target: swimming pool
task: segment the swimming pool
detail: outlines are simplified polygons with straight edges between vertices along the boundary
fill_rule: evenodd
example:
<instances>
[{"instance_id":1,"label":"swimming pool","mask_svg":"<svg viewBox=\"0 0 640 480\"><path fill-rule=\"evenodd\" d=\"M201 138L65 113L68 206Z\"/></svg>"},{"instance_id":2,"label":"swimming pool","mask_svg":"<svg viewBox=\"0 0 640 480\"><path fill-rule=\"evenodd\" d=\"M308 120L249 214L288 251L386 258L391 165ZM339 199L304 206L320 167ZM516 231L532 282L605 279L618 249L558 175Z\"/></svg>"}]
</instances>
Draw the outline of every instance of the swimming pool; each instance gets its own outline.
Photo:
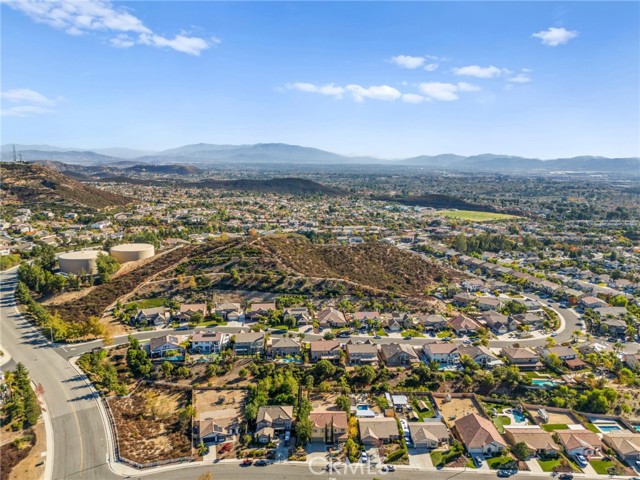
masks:
<instances>
[{"instance_id":1,"label":"swimming pool","mask_svg":"<svg viewBox=\"0 0 640 480\"><path fill-rule=\"evenodd\" d=\"M365 410L369 410L370 408L368 404L358 404L356 407L356 409L361 411Z\"/></svg>"},{"instance_id":2,"label":"swimming pool","mask_svg":"<svg viewBox=\"0 0 640 480\"><path fill-rule=\"evenodd\" d=\"M546 387L550 387L555 386L557 385L553 382L548 380L536 379L532 379L532 385L537 386Z\"/></svg>"},{"instance_id":3,"label":"swimming pool","mask_svg":"<svg viewBox=\"0 0 640 480\"><path fill-rule=\"evenodd\" d=\"M514 420L518 423L525 423L526 421L527 420L525 415L521 412L514 410L512 410L512 414L514 418Z\"/></svg>"},{"instance_id":4,"label":"swimming pool","mask_svg":"<svg viewBox=\"0 0 640 480\"><path fill-rule=\"evenodd\" d=\"M640 432L640 425L634 425L635 430L639 432Z\"/></svg>"},{"instance_id":5,"label":"swimming pool","mask_svg":"<svg viewBox=\"0 0 640 480\"><path fill-rule=\"evenodd\" d=\"M617 431L622 430L620 426L616 424L595 424L596 426L601 432L606 433L613 431Z\"/></svg>"}]
</instances>

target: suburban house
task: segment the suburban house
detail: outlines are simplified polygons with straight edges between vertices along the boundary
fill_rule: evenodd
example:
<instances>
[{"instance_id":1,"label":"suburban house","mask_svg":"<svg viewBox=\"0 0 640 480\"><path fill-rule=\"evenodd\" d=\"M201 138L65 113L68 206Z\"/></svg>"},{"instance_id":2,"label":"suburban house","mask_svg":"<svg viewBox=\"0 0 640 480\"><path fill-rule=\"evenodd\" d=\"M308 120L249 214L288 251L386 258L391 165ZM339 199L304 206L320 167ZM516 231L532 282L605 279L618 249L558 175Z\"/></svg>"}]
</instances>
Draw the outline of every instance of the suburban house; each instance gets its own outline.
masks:
<instances>
[{"instance_id":1,"label":"suburban house","mask_svg":"<svg viewBox=\"0 0 640 480\"><path fill-rule=\"evenodd\" d=\"M135 323L139 325L141 324L148 325L162 326L167 324L169 320L169 314L165 307L155 307L157 308L140 309L134 319Z\"/></svg>"},{"instance_id":2,"label":"suburban house","mask_svg":"<svg viewBox=\"0 0 640 480\"><path fill-rule=\"evenodd\" d=\"M179 310L172 314L172 320L183 322L188 322L195 313L199 313L202 317L203 320L207 313L207 305L203 303L201 304L185 304L181 305Z\"/></svg>"},{"instance_id":3,"label":"suburban house","mask_svg":"<svg viewBox=\"0 0 640 480\"><path fill-rule=\"evenodd\" d=\"M215 309L215 313L221 316L224 320L229 321L240 321L244 320L244 312L240 304L236 303L220 303Z\"/></svg>"},{"instance_id":4,"label":"suburban house","mask_svg":"<svg viewBox=\"0 0 640 480\"><path fill-rule=\"evenodd\" d=\"M508 446L504 441L494 425L491 421L475 413L471 413L459 419L454 422L454 430L461 441L465 446L469 454L474 455L492 455L500 452Z\"/></svg>"},{"instance_id":5,"label":"suburban house","mask_svg":"<svg viewBox=\"0 0 640 480\"><path fill-rule=\"evenodd\" d=\"M289 318L293 318L298 326L303 325L309 325L313 323L313 319L310 313L308 308L304 307L294 307L290 308L285 308L283 315L285 319Z\"/></svg>"},{"instance_id":6,"label":"suburban house","mask_svg":"<svg viewBox=\"0 0 640 480\"><path fill-rule=\"evenodd\" d=\"M543 367L537 354L528 348L518 347L504 347L501 351L502 356L504 356L508 363L517 366L521 370L531 370Z\"/></svg>"},{"instance_id":7,"label":"suburban house","mask_svg":"<svg viewBox=\"0 0 640 480\"><path fill-rule=\"evenodd\" d=\"M401 312L395 312L388 314L382 314L381 325L387 329L392 332L397 332L405 328L408 328L412 326L412 319L407 313Z\"/></svg>"},{"instance_id":8,"label":"suburban house","mask_svg":"<svg viewBox=\"0 0 640 480\"><path fill-rule=\"evenodd\" d=\"M496 310L500 307L502 303L499 298L491 297L480 297L477 303L478 307L481 311L485 311Z\"/></svg>"},{"instance_id":9,"label":"suburban house","mask_svg":"<svg viewBox=\"0 0 640 480\"><path fill-rule=\"evenodd\" d=\"M531 456L554 456L560 453L560 448L554 442L551 434L540 427L541 426L535 426L513 427L505 426L505 436L508 442L512 447L518 443L524 443L529 450Z\"/></svg>"},{"instance_id":10,"label":"suburban house","mask_svg":"<svg viewBox=\"0 0 640 480\"><path fill-rule=\"evenodd\" d=\"M478 297L474 295L470 295L470 294L466 292L462 292L454 295L452 303L457 306L467 306L473 304L477 301Z\"/></svg>"},{"instance_id":11,"label":"suburban house","mask_svg":"<svg viewBox=\"0 0 640 480\"><path fill-rule=\"evenodd\" d=\"M342 312L332 307L328 307L319 312L317 316L319 326L325 328L342 328L346 327L347 323L345 316Z\"/></svg>"},{"instance_id":12,"label":"suburban house","mask_svg":"<svg viewBox=\"0 0 640 480\"><path fill-rule=\"evenodd\" d=\"M563 361L572 360L578 358L578 352L569 346L564 346L560 345L541 349L541 355L545 358L552 354L556 355Z\"/></svg>"},{"instance_id":13,"label":"suburban house","mask_svg":"<svg viewBox=\"0 0 640 480\"><path fill-rule=\"evenodd\" d=\"M618 431L613 431L606 433L603 437L603 441L612 448L620 459L632 467L636 467L636 462L640 460L640 433L636 433L625 430Z\"/></svg>"},{"instance_id":14,"label":"suburban house","mask_svg":"<svg viewBox=\"0 0 640 480\"><path fill-rule=\"evenodd\" d=\"M572 456L576 454L580 454L588 458L601 455L603 444L598 435L595 433L585 429L580 430L556 430L555 433L557 436L560 443L564 449L567 455Z\"/></svg>"},{"instance_id":15,"label":"suburban house","mask_svg":"<svg viewBox=\"0 0 640 480\"><path fill-rule=\"evenodd\" d=\"M270 358L293 356L301 354L301 346L300 342L292 338L288 338L271 338L270 343L267 348Z\"/></svg>"},{"instance_id":16,"label":"suburban house","mask_svg":"<svg viewBox=\"0 0 640 480\"><path fill-rule=\"evenodd\" d=\"M354 321L358 321L363 324L367 324L369 322L381 322L382 318L379 312L375 311L360 311L355 313L353 319Z\"/></svg>"},{"instance_id":17,"label":"suburban house","mask_svg":"<svg viewBox=\"0 0 640 480\"><path fill-rule=\"evenodd\" d=\"M269 302L265 303L252 303L245 316L252 321L256 321L260 317L265 317L269 315L269 312L276 310L276 306L275 302Z\"/></svg>"},{"instance_id":18,"label":"suburban house","mask_svg":"<svg viewBox=\"0 0 640 480\"><path fill-rule=\"evenodd\" d=\"M374 365L378 363L378 350L376 344L366 343L357 344L353 343L348 343L346 346L347 361L349 365L363 365L361 364Z\"/></svg>"},{"instance_id":19,"label":"suburban house","mask_svg":"<svg viewBox=\"0 0 640 480\"><path fill-rule=\"evenodd\" d=\"M490 349L482 345L473 346L475 345L463 345L458 347L458 352L460 356L467 355L479 365L483 367L494 367L503 363Z\"/></svg>"},{"instance_id":20,"label":"suburban house","mask_svg":"<svg viewBox=\"0 0 640 480\"><path fill-rule=\"evenodd\" d=\"M633 354L626 354L624 357L624 361L627 366L633 369L640 368L640 353L637 353Z\"/></svg>"},{"instance_id":21,"label":"suburban house","mask_svg":"<svg viewBox=\"0 0 640 480\"><path fill-rule=\"evenodd\" d=\"M317 340L309 343L310 355L310 361L314 363L324 359L333 362L338 362L340 359L340 353L342 349L340 342L336 340Z\"/></svg>"},{"instance_id":22,"label":"suburban house","mask_svg":"<svg viewBox=\"0 0 640 480\"><path fill-rule=\"evenodd\" d=\"M342 411L321 411L317 410L311 412L309 416L312 426L312 431L311 442L325 443L332 444L344 442L348 439L348 422L346 412Z\"/></svg>"},{"instance_id":23,"label":"suburban house","mask_svg":"<svg viewBox=\"0 0 640 480\"><path fill-rule=\"evenodd\" d=\"M203 415L201 419L197 423L198 438L206 444L211 443L216 443L225 441L230 437L239 433L240 423L240 418L236 409L224 409L222 410L210 411Z\"/></svg>"},{"instance_id":24,"label":"suburban house","mask_svg":"<svg viewBox=\"0 0 640 480\"><path fill-rule=\"evenodd\" d=\"M445 424L440 421L429 421L425 422L413 422L409 423L409 428L411 440L416 448L424 448L433 449L444 445L448 445L449 439L449 432Z\"/></svg>"},{"instance_id":25,"label":"suburban house","mask_svg":"<svg viewBox=\"0 0 640 480\"><path fill-rule=\"evenodd\" d=\"M520 325L526 325L533 329L540 329L544 327L544 318L540 315L531 311L526 313L512 315L512 319Z\"/></svg>"},{"instance_id":26,"label":"suburban house","mask_svg":"<svg viewBox=\"0 0 640 480\"><path fill-rule=\"evenodd\" d=\"M191 349L198 352L207 354L212 353L220 353L222 350L228 343L231 337L226 333L210 331L196 331L193 335Z\"/></svg>"},{"instance_id":27,"label":"suburban house","mask_svg":"<svg viewBox=\"0 0 640 480\"><path fill-rule=\"evenodd\" d=\"M516 329L518 325L513 319L498 312L494 311L490 311L483 314L480 319L484 321L488 328L495 333L499 335L507 333Z\"/></svg>"},{"instance_id":28,"label":"suburban house","mask_svg":"<svg viewBox=\"0 0 640 480\"><path fill-rule=\"evenodd\" d=\"M419 357L412 346L407 344L400 344L395 343L391 344L384 344L380 346L379 356L381 361L389 367L394 367L408 365L412 363L420 361Z\"/></svg>"},{"instance_id":29,"label":"suburban house","mask_svg":"<svg viewBox=\"0 0 640 480\"><path fill-rule=\"evenodd\" d=\"M397 421L395 418L385 417L376 417L372 418L363 418L359 419L359 426L360 438L364 445L375 446L395 440L399 439L399 431Z\"/></svg>"},{"instance_id":30,"label":"suburban house","mask_svg":"<svg viewBox=\"0 0 640 480\"><path fill-rule=\"evenodd\" d=\"M467 335L476 333L481 326L478 322L461 314L448 321L448 326L459 335Z\"/></svg>"},{"instance_id":31,"label":"suburban house","mask_svg":"<svg viewBox=\"0 0 640 480\"><path fill-rule=\"evenodd\" d=\"M262 332L249 332L245 333L239 333L235 335L235 342L233 346L234 353L237 355L255 355L263 352L265 341L265 334Z\"/></svg>"},{"instance_id":32,"label":"suburban house","mask_svg":"<svg viewBox=\"0 0 640 480\"><path fill-rule=\"evenodd\" d=\"M445 329L447 326L447 320L441 315L431 314L433 315L424 315L416 317L416 320L418 324L422 325L425 331L437 331Z\"/></svg>"},{"instance_id":33,"label":"suburban house","mask_svg":"<svg viewBox=\"0 0 640 480\"><path fill-rule=\"evenodd\" d=\"M482 280L478 278L472 278L463 281L461 285L466 291L471 292L481 291L484 292L488 291L488 289Z\"/></svg>"},{"instance_id":34,"label":"suburban house","mask_svg":"<svg viewBox=\"0 0 640 480\"><path fill-rule=\"evenodd\" d=\"M458 364L460 359L460 355L456 345L452 343L440 342L436 342L434 343L428 343L423 346L423 352L429 362L433 361L437 362L441 365L450 366Z\"/></svg>"},{"instance_id":35,"label":"suburban house","mask_svg":"<svg viewBox=\"0 0 640 480\"><path fill-rule=\"evenodd\" d=\"M609 306L607 302L596 297L590 296L586 296L581 299L579 303L582 307L586 308L595 309L600 307L604 307Z\"/></svg>"},{"instance_id":36,"label":"suburban house","mask_svg":"<svg viewBox=\"0 0 640 480\"><path fill-rule=\"evenodd\" d=\"M256 419L256 432L265 427L278 431L291 430L293 415L293 406L269 405L265 406L259 407Z\"/></svg>"},{"instance_id":37,"label":"suburban house","mask_svg":"<svg viewBox=\"0 0 640 480\"><path fill-rule=\"evenodd\" d=\"M627 331L628 327L624 319L618 318L611 318L609 319L605 319L601 322L600 326L600 330L604 333L609 335L613 337L624 337ZM610 308L616 308L615 306Z\"/></svg>"},{"instance_id":38,"label":"suburban house","mask_svg":"<svg viewBox=\"0 0 640 480\"><path fill-rule=\"evenodd\" d=\"M166 335L150 339L149 347L150 351L150 358L161 358L167 356L169 356L168 353L175 353L179 355L184 355L185 349L180 345L182 338L175 335Z\"/></svg>"}]
</instances>

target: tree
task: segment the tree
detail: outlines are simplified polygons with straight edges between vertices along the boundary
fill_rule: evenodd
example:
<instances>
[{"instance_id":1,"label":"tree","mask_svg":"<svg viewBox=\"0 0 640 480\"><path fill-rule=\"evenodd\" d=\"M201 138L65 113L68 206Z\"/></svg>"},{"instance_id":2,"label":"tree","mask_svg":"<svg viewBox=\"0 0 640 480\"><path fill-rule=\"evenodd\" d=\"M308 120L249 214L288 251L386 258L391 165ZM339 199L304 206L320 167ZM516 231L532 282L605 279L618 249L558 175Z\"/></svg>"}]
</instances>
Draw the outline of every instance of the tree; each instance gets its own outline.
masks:
<instances>
[{"instance_id":1,"label":"tree","mask_svg":"<svg viewBox=\"0 0 640 480\"><path fill-rule=\"evenodd\" d=\"M101 284L109 282L112 274L116 273L120 267L120 265L116 259L106 254L100 253L96 259L96 265L99 279Z\"/></svg>"},{"instance_id":2,"label":"tree","mask_svg":"<svg viewBox=\"0 0 640 480\"><path fill-rule=\"evenodd\" d=\"M297 421L295 429L298 445L304 446L310 441L312 433L313 426L309 418L304 418Z\"/></svg>"},{"instance_id":3,"label":"tree","mask_svg":"<svg viewBox=\"0 0 640 480\"><path fill-rule=\"evenodd\" d=\"M169 377L173 374L174 368L173 364L167 361L165 361L164 363L163 361L161 368L163 372L164 377Z\"/></svg>"},{"instance_id":4,"label":"tree","mask_svg":"<svg viewBox=\"0 0 640 480\"><path fill-rule=\"evenodd\" d=\"M337 398L336 403L337 407L341 410L346 412L348 416L350 412L351 403L350 399L346 396L342 395Z\"/></svg>"},{"instance_id":5,"label":"tree","mask_svg":"<svg viewBox=\"0 0 640 480\"><path fill-rule=\"evenodd\" d=\"M545 363L551 368L555 370L560 370L562 367L563 363L559 356L558 355L554 353L549 353L545 358Z\"/></svg>"},{"instance_id":6,"label":"tree","mask_svg":"<svg viewBox=\"0 0 640 480\"><path fill-rule=\"evenodd\" d=\"M530 453L529 449L526 444L527 443L521 442L519 442L514 445L512 449L512 453L516 456L517 459L523 461L527 459L529 457Z\"/></svg>"},{"instance_id":7,"label":"tree","mask_svg":"<svg viewBox=\"0 0 640 480\"><path fill-rule=\"evenodd\" d=\"M314 375L320 379L323 380L330 378L336 373L336 367L329 360L323 359L318 362L315 366L313 370L314 370Z\"/></svg>"}]
</instances>

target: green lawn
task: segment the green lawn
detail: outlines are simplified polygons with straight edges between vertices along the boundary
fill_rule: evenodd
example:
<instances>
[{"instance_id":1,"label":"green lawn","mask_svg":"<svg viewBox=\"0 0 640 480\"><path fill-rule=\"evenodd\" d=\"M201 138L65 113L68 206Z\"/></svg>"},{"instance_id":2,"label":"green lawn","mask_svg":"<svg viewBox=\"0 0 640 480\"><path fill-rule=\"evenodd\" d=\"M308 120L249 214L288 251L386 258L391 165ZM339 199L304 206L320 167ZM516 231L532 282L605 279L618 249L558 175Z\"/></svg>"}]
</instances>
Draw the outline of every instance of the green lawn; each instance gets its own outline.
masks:
<instances>
[{"instance_id":1,"label":"green lawn","mask_svg":"<svg viewBox=\"0 0 640 480\"><path fill-rule=\"evenodd\" d=\"M389 336L383 328L379 328L379 329L375 331L375 335L382 336L382 337Z\"/></svg>"},{"instance_id":2,"label":"green lawn","mask_svg":"<svg viewBox=\"0 0 640 480\"><path fill-rule=\"evenodd\" d=\"M512 215L488 212L457 210L443 210L438 212L441 216L452 219L458 219L468 221L480 222L501 220L514 219L519 219L520 217Z\"/></svg>"},{"instance_id":3,"label":"green lawn","mask_svg":"<svg viewBox=\"0 0 640 480\"><path fill-rule=\"evenodd\" d=\"M552 432L556 430L563 430L568 428L566 424L546 424L541 426L543 429L548 432Z\"/></svg>"},{"instance_id":4,"label":"green lawn","mask_svg":"<svg viewBox=\"0 0 640 480\"><path fill-rule=\"evenodd\" d=\"M561 457L559 456L560 457L543 460L539 459L537 460L539 464L544 472L552 472L556 467L560 465L561 461Z\"/></svg>"},{"instance_id":5,"label":"green lawn","mask_svg":"<svg viewBox=\"0 0 640 480\"><path fill-rule=\"evenodd\" d=\"M465 465L466 469L467 468L477 469L477 467L474 462L473 459L470 458Z\"/></svg>"},{"instance_id":6,"label":"green lawn","mask_svg":"<svg viewBox=\"0 0 640 480\"><path fill-rule=\"evenodd\" d=\"M596 472L597 473L601 475L607 475L608 473L608 468L614 466L612 462L611 461L599 460L592 460L589 462Z\"/></svg>"},{"instance_id":7,"label":"green lawn","mask_svg":"<svg viewBox=\"0 0 640 480\"><path fill-rule=\"evenodd\" d=\"M135 305L139 309L155 308L164 306L167 300L165 297L156 297L152 298L137 300L128 304L129 305Z\"/></svg>"},{"instance_id":8,"label":"green lawn","mask_svg":"<svg viewBox=\"0 0 640 480\"><path fill-rule=\"evenodd\" d=\"M493 422L499 432L499 433L504 434L504 426L506 425L510 425L511 423L511 418L506 416L496 416L493 420Z\"/></svg>"},{"instance_id":9,"label":"green lawn","mask_svg":"<svg viewBox=\"0 0 640 480\"><path fill-rule=\"evenodd\" d=\"M442 463L443 455L444 451L435 450L430 453L433 465L436 466Z\"/></svg>"},{"instance_id":10,"label":"green lawn","mask_svg":"<svg viewBox=\"0 0 640 480\"><path fill-rule=\"evenodd\" d=\"M445 330L443 331L439 332L435 335L439 338L442 338L455 336L451 331Z\"/></svg>"},{"instance_id":11,"label":"green lawn","mask_svg":"<svg viewBox=\"0 0 640 480\"><path fill-rule=\"evenodd\" d=\"M597 433L595 434L601 433L599 429L592 423L587 423L586 426L586 428L592 432Z\"/></svg>"},{"instance_id":12,"label":"green lawn","mask_svg":"<svg viewBox=\"0 0 640 480\"><path fill-rule=\"evenodd\" d=\"M409 336L417 338L422 338L425 336L424 335L416 330L410 329L404 331L402 331L400 336L405 337Z\"/></svg>"},{"instance_id":13,"label":"green lawn","mask_svg":"<svg viewBox=\"0 0 640 480\"><path fill-rule=\"evenodd\" d=\"M485 460L491 469L497 470L507 465L511 464L515 461L512 457L508 456L498 456Z\"/></svg>"}]
</instances>

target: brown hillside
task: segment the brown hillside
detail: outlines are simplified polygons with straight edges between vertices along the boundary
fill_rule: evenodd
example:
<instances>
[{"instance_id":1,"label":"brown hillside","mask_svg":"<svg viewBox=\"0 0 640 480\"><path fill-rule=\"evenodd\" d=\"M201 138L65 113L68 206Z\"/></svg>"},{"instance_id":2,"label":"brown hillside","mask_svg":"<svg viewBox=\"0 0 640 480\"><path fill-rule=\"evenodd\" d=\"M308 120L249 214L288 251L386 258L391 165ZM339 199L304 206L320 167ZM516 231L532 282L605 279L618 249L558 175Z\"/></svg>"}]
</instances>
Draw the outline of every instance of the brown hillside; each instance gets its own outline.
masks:
<instances>
[{"instance_id":1,"label":"brown hillside","mask_svg":"<svg viewBox=\"0 0 640 480\"><path fill-rule=\"evenodd\" d=\"M402 251L391 245L379 243L367 243L353 246L337 245L316 245L304 239L290 237L282 238L266 237L258 243L267 249L287 268L306 276L343 279L377 289L386 290L411 296L422 296L427 287L437 281L458 276L454 272L445 269L434 262L430 262L417 255Z\"/></svg>"},{"instance_id":2,"label":"brown hillside","mask_svg":"<svg viewBox=\"0 0 640 480\"><path fill-rule=\"evenodd\" d=\"M130 204L134 199L125 197L92 187L51 169L39 165L20 163L0 163L0 179L2 190L2 200L5 204L10 203L18 203L22 206L32 207L41 204L49 208L56 206L84 207L91 209L101 209Z\"/></svg>"}]
</instances>

